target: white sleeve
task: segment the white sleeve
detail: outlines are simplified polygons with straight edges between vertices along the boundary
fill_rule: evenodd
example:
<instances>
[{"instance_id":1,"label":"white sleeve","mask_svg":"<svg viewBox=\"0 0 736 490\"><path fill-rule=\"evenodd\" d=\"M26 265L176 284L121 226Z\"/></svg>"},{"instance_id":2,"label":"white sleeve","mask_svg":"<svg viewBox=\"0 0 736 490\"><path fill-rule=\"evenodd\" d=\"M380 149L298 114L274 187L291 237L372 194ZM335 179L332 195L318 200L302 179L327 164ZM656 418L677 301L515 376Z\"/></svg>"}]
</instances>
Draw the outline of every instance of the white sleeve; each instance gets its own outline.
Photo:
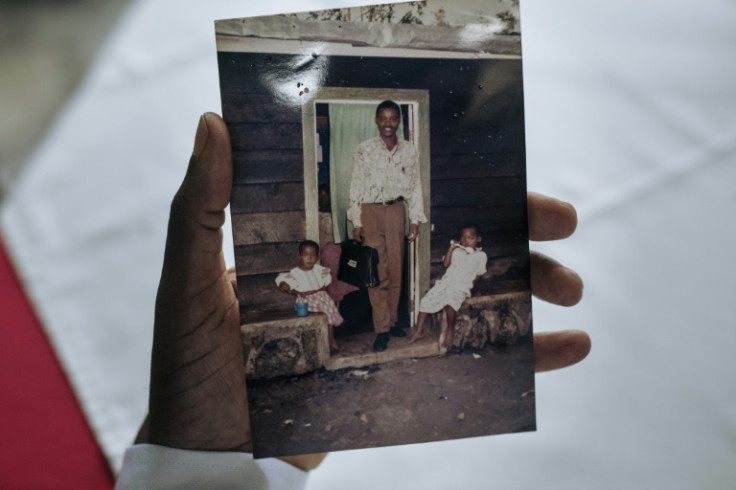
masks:
<instances>
[{"instance_id":1,"label":"white sleeve","mask_svg":"<svg viewBox=\"0 0 736 490\"><path fill-rule=\"evenodd\" d=\"M285 272L281 273L276 277L275 281L277 286L282 282L286 282L290 288L295 289L299 289L299 280L294 276L293 270L289 272Z\"/></svg>"},{"instance_id":2,"label":"white sleeve","mask_svg":"<svg viewBox=\"0 0 736 490\"><path fill-rule=\"evenodd\" d=\"M148 444L140 444L129 447L125 454L122 468L115 486L115 490L150 489L188 489L269 490L296 490L305 488L308 473L279 460L273 459L254 460L250 454L229 452L190 451Z\"/></svg>"},{"instance_id":3,"label":"white sleeve","mask_svg":"<svg viewBox=\"0 0 736 490\"><path fill-rule=\"evenodd\" d=\"M413 162L411 172L413 179L412 189L409 196L405 196L408 201L408 210L410 223L415 224L428 222L424 213L420 167L418 155L414 146L410 143L413 154L412 160Z\"/></svg>"},{"instance_id":4,"label":"white sleeve","mask_svg":"<svg viewBox=\"0 0 736 490\"><path fill-rule=\"evenodd\" d=\"M478 268L477 268L476 272L476 276L484 275L487 271L487 256L485 252L479 252L483 255L482 256L479 260Z\"/></svg>"},{"instance_id":5,"label":"white sleeve","mask_svg":"<svg viewBox=\"0 0 736 490\"><path fill-rule=\"evenodd\" d=\"M320 287L325 287L329 285L332 281L331 269L320 265L316 265L315 267L319 267L318 272L319 283Z\"/></svg>"},{"instance_id":6,"label":"white sleeve","mask_svg":"<svg viewBox=\"0 0 736 490\"><path fill-rule=\"evenodd\" d=\"M349 195L349 206L347 210L347 219L351 221L354 227L362 227L361 210L361 205L365 199L365 195L366 189L369 184L369 177L367 174L367 166L364 161L364 155L363 144L361 143L356 148L353 155L352 166L352 174Z\"/></svg>"}]
</instances>

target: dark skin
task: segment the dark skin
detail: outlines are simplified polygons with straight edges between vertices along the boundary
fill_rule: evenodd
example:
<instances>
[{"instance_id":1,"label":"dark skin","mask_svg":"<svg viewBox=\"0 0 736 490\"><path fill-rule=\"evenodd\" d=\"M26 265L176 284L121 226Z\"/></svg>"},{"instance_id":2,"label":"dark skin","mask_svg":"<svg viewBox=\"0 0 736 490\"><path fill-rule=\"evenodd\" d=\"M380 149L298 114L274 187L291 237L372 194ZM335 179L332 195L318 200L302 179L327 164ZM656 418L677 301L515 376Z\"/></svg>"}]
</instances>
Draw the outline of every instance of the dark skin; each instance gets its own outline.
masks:
<instances>
[{"instance_id":1,"label":"dark skin","mask_svg":"<svg viewBox=\"0 0 736 490\"><path fill-rule=\"evenodd\" d=\"M183 449L217 451L251 451L251 443L237 297L232 272L226 268L222 248L222 227L232 185L232 160L229 134L224 122L217 114L207 113L200 121L193 154L184 180L172 203L163 268L156 303L148 418L143 424L136 441ZM581 298L583 285L578 275L546 256L532 252L531 290L539 299L566 306L574 305ZM569 366L583 359L590 351L590 339L584 331L561 331L534 334L535 369L539 372ZM568 237L576 228L576 213L570 204L529 192L528 199L530 238L534 240L553 240ZM287 462L306 471L319 466L326 453L281 458Z\"/></svg>"},{"instance_id":2,"label":"dark skin","mask_svg":"<svg viewBox=\"0 0 736 490\"><path fill-rule=\"evenodd\" d=\"M316 249L311 246L304 246L299 255L299 268L304 271L311 270L318 261L319 259L319 255ZM278 286L281 291L287 293L291 293L292 291L291 287L285 282L281 282ZM303 294L315 292L317 291L306 291L308 292L303 292Z\"/></svg>"}]
</instances>

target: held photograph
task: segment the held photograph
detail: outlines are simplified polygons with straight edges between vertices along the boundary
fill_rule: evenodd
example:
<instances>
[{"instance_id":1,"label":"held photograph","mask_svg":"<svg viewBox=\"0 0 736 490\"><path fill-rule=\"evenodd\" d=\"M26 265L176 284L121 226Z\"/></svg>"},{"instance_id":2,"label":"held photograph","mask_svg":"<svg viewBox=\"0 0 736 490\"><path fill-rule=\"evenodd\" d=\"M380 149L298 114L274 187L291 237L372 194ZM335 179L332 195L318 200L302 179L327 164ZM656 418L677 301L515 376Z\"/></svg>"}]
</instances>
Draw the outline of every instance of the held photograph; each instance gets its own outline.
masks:
<instances>
[{"instance_id":1,"label":"held photograph","mask_svg":"<svg viewBox=\"0 0 736 490\"><path fill-rule=\"evenodd\" d=\"M259 458L435 441L536 429L526 190L523 86L518 1L442 1L429 0L217 21L215 25L223 116L231 132L234 175L230 206L254 456Z\"/></svg>"}]
</instances>

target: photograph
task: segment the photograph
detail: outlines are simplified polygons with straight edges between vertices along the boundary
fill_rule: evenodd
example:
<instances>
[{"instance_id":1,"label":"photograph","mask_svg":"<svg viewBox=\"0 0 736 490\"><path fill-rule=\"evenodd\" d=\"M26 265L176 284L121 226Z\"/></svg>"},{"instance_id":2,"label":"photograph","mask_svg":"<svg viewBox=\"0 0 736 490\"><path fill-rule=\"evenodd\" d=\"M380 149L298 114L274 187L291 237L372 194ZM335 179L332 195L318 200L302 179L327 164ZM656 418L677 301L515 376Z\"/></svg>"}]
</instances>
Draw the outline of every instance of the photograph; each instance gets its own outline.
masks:
<instances>
[{"instance_id":1,"label":"photograph","mask_svg":"<svg viewBox=\"0 0 736 490\"><path fill-rule=\"evenodd\" d=\"M254 456L265 457L413 443L536 430L527 218L523 86L517 2L506 2L503 16L477 2L426 2L401 3L216 21L222 111L229 128L233 154L233 187L230 206Z\"/></svg>"},{"instance_id":2,"label":"photograph","mask_svg":"<svg viewBox=\"0 0 736 490\"><path fill-rule=\"evenodd\" d=\"M182 488L269 490L482 489L727 489L736 486L735 306L736 192L736 8L724 0L657 2L523 2L516 0L380 0L296 0L189 2L170 0L52 1L0 2L2 40L0 162L0 398L0 489L111 490Z\"/></svg>"}]
</instances>

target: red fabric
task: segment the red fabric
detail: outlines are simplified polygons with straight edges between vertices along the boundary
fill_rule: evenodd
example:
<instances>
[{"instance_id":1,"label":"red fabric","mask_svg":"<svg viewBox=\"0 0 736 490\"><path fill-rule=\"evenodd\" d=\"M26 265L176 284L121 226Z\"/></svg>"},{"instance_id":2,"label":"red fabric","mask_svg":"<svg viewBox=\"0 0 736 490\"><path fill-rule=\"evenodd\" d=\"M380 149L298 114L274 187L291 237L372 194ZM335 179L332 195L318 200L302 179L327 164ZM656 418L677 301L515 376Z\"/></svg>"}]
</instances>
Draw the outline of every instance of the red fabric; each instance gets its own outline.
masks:
<instances>
[{"instance_id":1,"label":"red fabric","mask_svg":"<svg viewBox=\"0 0 736 490\"><path fill-rule=\"evenodd\" d=\"M332 281L327 287L327 291L331 298L338 304L343 299L345 295L358 290L358 288L338 279L338 275L341 252L341 247L331 242L322 245L321 249L320 264L330 269Z\"/></svg>"},{"instance_id":2,"label":"red fabric","mask_svg":"<svg viewBox=\"0 0 736 490\"><path fill-rule=\"evenodd\" d=\"M37 319L9 260L3 244L0 239L0 489L111 489L114 484L112 475L75 398L74 394Z\"/></svg>"}]
</instances>

